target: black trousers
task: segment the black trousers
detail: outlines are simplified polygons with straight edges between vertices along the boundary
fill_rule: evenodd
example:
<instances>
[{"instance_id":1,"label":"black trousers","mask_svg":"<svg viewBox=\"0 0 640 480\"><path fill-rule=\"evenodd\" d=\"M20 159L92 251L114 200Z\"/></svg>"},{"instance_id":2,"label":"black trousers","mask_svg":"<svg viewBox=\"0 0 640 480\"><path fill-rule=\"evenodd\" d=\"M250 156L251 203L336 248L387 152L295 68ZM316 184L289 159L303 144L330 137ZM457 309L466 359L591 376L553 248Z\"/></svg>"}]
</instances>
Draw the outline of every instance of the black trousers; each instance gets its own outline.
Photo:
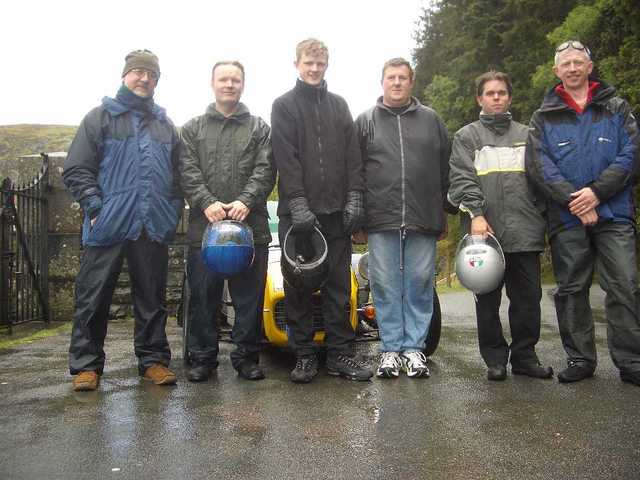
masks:
<instances>
[{"instance_id":1,"label":"black trousers","mask_svg":"<svg viewBox=\"0 0 640 480\"><path fill-rule=\"evenodd\" d=\"M350 261L351 257L351 238L344 232L341 212L319 216L320 228L327 240L328 248L327 260L329 268L328 278L321 290L322 300L322 311L325 333L325 345L330 356L342 353L351 353L356 334L350 324L347 309L351 293ZM313 290L305 289L297 289L284 282L285 306L289 328L289 345L299 357L316 353L318 348L313 340L314 334L312 311L312 300ZM281 216L278 225L279 238L283 241L291 223L291 216Z\"/></svg>"},{"instance_id":2,"label":"black trousers","mask_svg":"<svg viewBox=\"0 0 640 480\"><path fill-rule=\"evenodd\" d=\"M105 361L104 343L107 331L108 314L117 280L125 257L128 265L135 319L134 328L134 350L138 360L138 367L141 375L152 364L159 363L168 367L171 357L170 350L165 331L167 315L165 303L168 262L168 246L152 241L143 233L138 240L125 242L107 247L86 247L83 253L80 269L76 281L76 307L69 351L69 363L71 375L88 370L103 372Z\"/></svg>"},{"instance_id":3,"label":"black trousers","mask_svg":"<svg viewBox=\"0 0 640 480\"><path fill-rule=\"evenodd\" d=\"M578 227L559 232L550 239L554 273L559 287L555 297L557 317L563 346L570 360L587 364L595 368L597 363L593 318L589 298L589 291L596 267L600 284L605 293L605 308L607 323L607 337L610 354L615 365L621 370L640 371L640 299L637 276L634 228L629 224L604 222L591 227Z\"/></svg>"},{"instance_id":4,"label":"black trousers","mask_svg":"<svg viewBox=\"0 0 640 480\"><path fill-rule=\"evenodd\" d=\"M217 366L219 317L225 278L217 276L207 269L201 258L201 247L189 246L187 271L190 293L187 341L189 354L192 364L201 365ZM230 354L232 364L237 370L242 360L258 361L262 334L262 316L268 259L268 245L256 245L253 265L247 270L228 279L228 286L235 313L235 319L232 330L232 339L237 348Z\"/></svg>"},{"instance_id":5,"label":"black trousers","mask_svg":"<svg viewBox=\"0 0 640 480\"><path fill-rule=\"evenodd\" d=\"M481 356L488 366L506 365L508 359L513 366L539 362L534 348L539 339L540 334L541 312L540 308L541 294L540 264L538 252L521 252L517 253L505 253L505 274L503 282L510 302L508 314L512 341L509 346L503 335L499 312L502 295L502 284L494 291L476 297L476 307L479 345Z\"/></svg>"}]
</instances>

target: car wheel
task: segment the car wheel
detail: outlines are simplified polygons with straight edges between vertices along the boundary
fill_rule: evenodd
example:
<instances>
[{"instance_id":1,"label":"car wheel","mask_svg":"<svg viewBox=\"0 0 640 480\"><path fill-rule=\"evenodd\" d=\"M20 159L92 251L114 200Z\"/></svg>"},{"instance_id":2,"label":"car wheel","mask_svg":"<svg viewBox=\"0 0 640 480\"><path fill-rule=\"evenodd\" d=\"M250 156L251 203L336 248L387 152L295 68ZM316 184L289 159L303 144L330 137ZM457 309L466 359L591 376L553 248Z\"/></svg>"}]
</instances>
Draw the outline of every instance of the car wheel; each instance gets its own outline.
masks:
<instances>
[{"instance_id":1,"label":"car wheel","mask_svg":"<svg viewBox=\"0 0 640 480\"><path fill-rule=\"evenodd\" d=\"M189 314L188 316L189 306L190 292L187 278L186 273L183 280L182 296L181 303L183 336L182 334L183 346L183 364L187 367L191 365L187 343L187 339L189 323Z\"/></svg>"},{"instance_id":2,"label":"car wheel","mask_svg":"<svg viewBox=\"0 0 640 480\"><path fill-rule=\"evenodd\" d=\"M423 352L426 357L430 356L434 353L438 346L441 334L441 311L439 299L434 288L433 305L433 313L429 330L426 341L426 344Z\"/></svg>"}]
</instances>

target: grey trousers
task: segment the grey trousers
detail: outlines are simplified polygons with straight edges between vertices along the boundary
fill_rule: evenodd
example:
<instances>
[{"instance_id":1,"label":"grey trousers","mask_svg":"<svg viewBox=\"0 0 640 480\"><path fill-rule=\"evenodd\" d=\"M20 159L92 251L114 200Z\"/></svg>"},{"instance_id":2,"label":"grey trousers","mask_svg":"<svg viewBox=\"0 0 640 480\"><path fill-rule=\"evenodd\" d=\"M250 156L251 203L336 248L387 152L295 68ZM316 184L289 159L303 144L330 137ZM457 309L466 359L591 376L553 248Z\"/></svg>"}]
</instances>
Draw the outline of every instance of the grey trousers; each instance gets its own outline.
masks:
<instances>
[{"instance_id":1,"label":"grey trousers","mask_svg":"<svg viewBox=\"0 0 640 480\"><path fill-rule=\"evenodd\" d=\"M576 227L557 233L550 240L553 267L558 286L555 300L558 322L563 346L570 360L596 367L597 361L594 333L594 324L589 299L589 291L595 267L600 285L606 294L605 301L608 345L613 362L622 371L640 371L640 325L639 316L640 308L635 249L635 233L631 224L616 223L609 221L590 227Z\"/></svg>"}]
</instances>

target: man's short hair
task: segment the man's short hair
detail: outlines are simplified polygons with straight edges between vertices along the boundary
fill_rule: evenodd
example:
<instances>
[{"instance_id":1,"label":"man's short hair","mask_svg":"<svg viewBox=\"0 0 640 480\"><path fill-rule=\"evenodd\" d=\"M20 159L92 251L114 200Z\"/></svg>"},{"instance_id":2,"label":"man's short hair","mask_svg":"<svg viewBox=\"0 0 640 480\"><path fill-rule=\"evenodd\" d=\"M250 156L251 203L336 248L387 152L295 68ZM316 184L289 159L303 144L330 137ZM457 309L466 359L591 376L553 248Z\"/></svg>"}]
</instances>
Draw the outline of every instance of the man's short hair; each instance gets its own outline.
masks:
<instances>
[{"instance_id":1,"label":"man's short hair","mask_svg":"<svg viewBox=\"0 0 640 480\"><path fill-rule=\"evenodd\" d=\"M569 40L562 43L556 48L554 58L554 65L558 66L560 55L565 50L573 50L584 53L589 61L591 61L591 53L588 47L579 41L577 40Z\"/></svg>"},{"instance_id":2,"label":"man's short hair","mask_svg":"<svg viewBox=\"0 0 640 480\"><path fill-rule=\"evenodd\" d=\"M216 68L223 65L231 65L236 67L240 69L241 70L243 82L244 82L245 78L245 72L244 67L239 61L235 60L225 60L217 62L213 67L212 70L212 80L213 80Z\"/></svg>"},{"instance_id":3,"label":"man's short hair","mask_svg":"<svg viewBox=\"0 0 640 480\"><path fill-rule=\"evenodd\" d=\"M483 95L484 85L489 81L496 80L505 83L509 96L512 97L513 89L511 81L507 73L491 70L486 72L479 76L475 79L476 91L477 96L479 97Z\"/></svg>"},{"instance_id":4,"label":"man's short hair","mask_svg":"<svg viewBox=\"0 0 640 480\"><path fill-rule=\"evenodd\" d=\"M321 41L317 39L313 38L308 38L298 43L296 47L296 62L300 61L301 56L306 54L313 57L320 56L326 56L328 60L329 55L327 46Z\"/></svg>"},{"instance_id":5,"label":"man's short hair","mask_svg":"<svg viewBox=\"0 0 640 480\"><path fill-rule=\"evenodd\" d=\"M399 67L406 66L409 71L410 76L410 80L413 81L414 76L414 72L412 67L410 63L405 59L401 57L396 57L386 61L383 67L382 72L382 79L383 81L386 69L390 67Z\"/></svg>"}]
</instances>

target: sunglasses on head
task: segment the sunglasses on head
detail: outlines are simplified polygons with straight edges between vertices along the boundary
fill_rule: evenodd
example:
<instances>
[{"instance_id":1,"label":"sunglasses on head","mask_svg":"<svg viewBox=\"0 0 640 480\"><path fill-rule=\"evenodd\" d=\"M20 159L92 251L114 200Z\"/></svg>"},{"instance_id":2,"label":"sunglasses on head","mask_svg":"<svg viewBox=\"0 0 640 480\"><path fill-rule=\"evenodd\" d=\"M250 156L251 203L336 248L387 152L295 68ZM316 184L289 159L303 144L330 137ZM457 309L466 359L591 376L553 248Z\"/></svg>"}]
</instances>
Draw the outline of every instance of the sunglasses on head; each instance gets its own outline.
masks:
<instances>
[{"instance_id":1,"label":"sunglasses on head","mask_svg":"<svg viewBox=\"0 0 640 480\"><path fill-rule=\"evenodd\" d=\"M577 50L584 51L591 58L591 53L589 49L585 45L578 41L572 40L561 43L556 49L557 54L558 53L570 48Z\"/></svg>"}]
</instances>

